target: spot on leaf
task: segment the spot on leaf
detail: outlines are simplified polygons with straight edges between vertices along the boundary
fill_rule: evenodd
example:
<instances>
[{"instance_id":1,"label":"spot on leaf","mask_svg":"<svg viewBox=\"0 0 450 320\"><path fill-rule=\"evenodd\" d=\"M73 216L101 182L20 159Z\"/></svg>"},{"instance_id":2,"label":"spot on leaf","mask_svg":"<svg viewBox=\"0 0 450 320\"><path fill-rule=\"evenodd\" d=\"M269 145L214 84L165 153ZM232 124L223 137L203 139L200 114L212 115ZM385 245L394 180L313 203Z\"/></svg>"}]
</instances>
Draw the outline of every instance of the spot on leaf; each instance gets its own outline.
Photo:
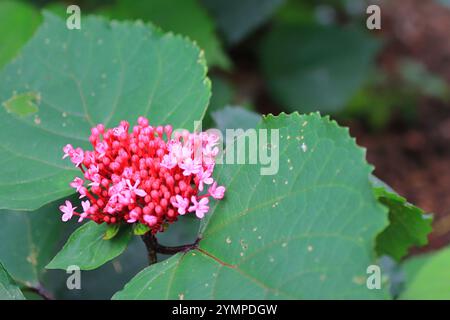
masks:
<instances>
[{"instance_id":1,"label":"spot on leaf","mask_svg":"<svg viewBox=\"0 0 450 320\"><path fill-rule=\"evenodd\" d=\"M7 101L3 102L3 106L8 113L12 113L21 116L27 116L36 113L39 109L38 105L40 102L40 94L35 92L26 92L28 93L15 94Z\"/></svg>"}]
</instances>

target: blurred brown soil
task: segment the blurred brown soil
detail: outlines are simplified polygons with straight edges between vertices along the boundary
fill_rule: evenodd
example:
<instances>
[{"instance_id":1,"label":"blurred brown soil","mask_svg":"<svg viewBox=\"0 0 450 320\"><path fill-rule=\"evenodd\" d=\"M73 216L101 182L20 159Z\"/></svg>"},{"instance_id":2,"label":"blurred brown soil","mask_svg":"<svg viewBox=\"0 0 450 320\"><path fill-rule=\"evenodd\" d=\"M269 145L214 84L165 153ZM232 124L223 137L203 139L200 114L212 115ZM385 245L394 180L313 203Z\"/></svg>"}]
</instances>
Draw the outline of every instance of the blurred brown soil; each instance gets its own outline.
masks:
<instances>
[{"instance_id":1,"label":"blurred brown soil","mask_svg":"<svg viewBox=\"0 0 450 320\"><path fill-rule=\"evenodd\" d=\"M433 101L424 101L419 110L419 122L412 127L406 127L400 124L393 124L387 131L375 134L369 133L359 124L355 122L351 124L352 135L357 137L358 144L367 148L367 160L375 166L375 175L387 183L400 194L405 197L412 203L422 208L428 212L434 214L434 229L430 239L430 243L426 250L435 249L450 243L450 111L450 107Z\"/></svg>"},{"instance_id":2,"label":"blurred brown soil","mask_svg":"<svg viewBox=\"0 0 450 320\"><path fill-rule=\"evenodd\" d=\"M437 0L381 0L382 22L382 28L384 33L392 43L396 43L397 47L403 49L403 52L422 61L428 66L430 70L444 77L450 82L450 9L443 5L439 4Z\"/></svg>"},{"instance_id":3,"label":"blurred brown soil","mask_svg":"<svg viewBox=\"0 0 450 320\"><path fill-rule=\"evenodd\" d=\"M434 214L434 230L430 237L430 244L423 250L431 250L450 244L450 104L423 98L419 105L419 116L414 125L407 126L401 123L393 123L385 132L377 134L370 133L357 123L352 124L352 132L357 138L359 144L367 148L368 160L377 167L374 173L411 202ZM450 85L450 11L432 0L408 0L394 1L386 0L382 5L383 21L383 35L388 41L388 46L381 58L380 64L384 69L394 68L397 58L408 56L423 62L430 70L446 79Z\"/></svg>"}]
</instances>

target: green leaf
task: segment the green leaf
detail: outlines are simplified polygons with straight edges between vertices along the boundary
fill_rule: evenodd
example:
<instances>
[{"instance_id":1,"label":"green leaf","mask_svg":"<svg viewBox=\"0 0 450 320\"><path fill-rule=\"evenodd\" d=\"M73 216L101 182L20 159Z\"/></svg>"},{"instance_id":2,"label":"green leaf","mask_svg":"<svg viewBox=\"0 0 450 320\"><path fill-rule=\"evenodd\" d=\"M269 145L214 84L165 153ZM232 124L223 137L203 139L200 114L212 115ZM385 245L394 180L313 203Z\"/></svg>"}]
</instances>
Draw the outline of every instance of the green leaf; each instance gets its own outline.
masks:
<instances>
[{"instance_id":1,"label":"green leaf","mask_svg":"<svg viewBox=\"0 0 450 320\"><path fill-rule=\"evenodd\" d=\"M218 66L226 69L230 69L230 61L222 49L212 21L207 12L196 0L132 0L118 0L115 5L108 10L103 10L107 15L117 19L141 19L145 21L149 21L159 26L166 31L170 31L184 35L197 42L200 47L205 50L205 55L209 66Z\"/></svg>"},{"instance_id":2,"label":"green leaf","mask_svg":"<svg viewBox=\"0 0 450 320\"><path fill-rule=\"evenodd\" d=\"M368 177L373 168L366 163L363 150L358 148L346 129L339 128L336 123L318 115L281 115L277 117L271 116L264 117L258 129L279 129L280 142L270 141L271 151L279 150L279 172L275 175L261 175L259 165L225 165L221 167L217 176L219 183L227 187L227 193L223 200L211 205L212 212L202 227L202 238L198 249L185 254L178 254L163 262L144 269L119 292L115 295L115 299L250 299L279 298L306 299L347 298L387 298L387 286L383 286L382 290L369 290L366 286L366 268L374 262L374 242L376 235L387 226L387 210L375 200Z\"/></svg>"},{"instance_id":3,"label":"green leaf","mask_svg":"<svg viewBox=\"0 0 450 320\"><path fill-rule=\"evenodd\" d=\"M45 266L57 251L58 243L68 226L61 221L61 215L58 209L61 202L57 201L32 212L9 211L5 210L0 211L0 243L5 244L0 246L0 260L9 271L14 279L20 283L29 286L37 286L40 282L45 272Z\"/></svg>"},{"instance_id":4,"label":"green leaf","mask_svg":"<svg viewBox=\"0 0 450 320\"><path fill-rule=\"evenodd\" d=\"M247 110L241 107L228 106L220 110L212 112L212 117L218 129L224 132L227 129L242 129L246 130L250 128L255 128L261 120L261 115L255 112Z\"/></svg>"},{"instance_id":5,"label":"green leaf","mask_svg":"<svg viewBox=\"0 0 450 320\"><path fill-rule=\"evenodd\" d=\"M114 293L121 289L133 276L148 265L148 261L147 252L144 244L140 237L132 237L127 249L119 256L95 270L86 271L82 271L81 275L82 279L82 290L71 290L66 287L67 273L63 270L49 270L43 282L44 286L53 292L56 299L110 299ZM159 243L168 246L178 246L195 242L199 225L199 219L189 216L180 216L178 221L170 226L165 232L157 235ZM163 261L167 256L158 254L158 261Z\"/></svg>"},{"instance_id":6,"label":"green leaf","mask_svg":"<svg viewBox=\"0 0 450 320\"><path fill-rule=\"evenodd\" d=\"M67 11L68 5L63 3L53 2L52 2L45 4L43 7L45 10L50 12L61 17L62 18L66 18L70 15L67 14Z\"/></svg>"},{"instance_id":7,"label":"green leaf","mask_svg":"<svg viewBox=\"0 0 450 320\"><path fill-rule=\"evenodd\" d=\"M217 76L211 76L212 88L212 94L209 106L208 107L208 112L219 110L232 103L236 94L235 89L230 81L229 81L223 77L215 75Z\"/></svg>"},{"instance_id":8,"label":"green leaf","mask_svg":"<svg viewBox=\"0 0 450 320\"><path fill-rule=\"evenodd\" d=\"M290 0L278 10L274 19L277 22L302 25L310 23L316 23L318 19L317 14L317 8L315 4L309 2L301 1L294 1Z\"/></svg>"},{"instance_id":9,"label":"green leaf","mask_svg":"<svg viewBox=\"0 0 450 320\"><path fill-rule=\"evenodd\" d=\"M118 233L121 226L118 224L110 224L112 225L107 225L106 231L103 237L103 240L109 240L115 237Z\"/></svg>"},{"instance_id":10,"label":"green leaf","mask_svg":"<svg viewBox=\"0 0 450 320\"><path fill-rule=\"evenodd\" d=\"M210 83L206 76L206 65L200 50L186 39L170 34L163 35L153 27L141 23L111 22L95 17L83 16L82 30L67 30L64 20L49 13L44 13L45 21L32 39L24 48L19 58L7 66L0 74L0 105L18 93L34 92L40 96L39 112L28 116L19 116L0 108L0 156L0 208L31 210L36 209L44 204L73 193L68 184L75 175L80 174L68 161L63 161L61 148L68 143L85 148L92 148L88 142L91 126L102 122L108 127L116 126L121 119L135 123L139 115L148 116L152 125L170 124L177 128L191 128L194 120L201 120L205 112L210 94Z\"/></svg>"},{"instance_id":11,"label":"green leaf","mask_svg":"<svg viewBox=\"0 0 450 320\"><path fill-rule=\"evenodd\" d=\"M134 235L143 235L149 231L150 229L147 225L140 223L138 223L134 225L133 231Z\"/></svg>"},{"instance_id":12,"label":"green leaf","mask_svg":"<svg viewBox=\"0 0 450 320\"><path fill-rule=\"evenodd\" d=\"M235 94L235 89L231 83L228 80L221 76L211 76L212 89L212 93L209 106L202 123L203 130L209 129L214 126L214 122L212 118L212 112L222 109L233 102Z\"/></svg>"},{"instance_id":13,"label":"green leaf","mask_svg":"<svg viewBox=\"0 0 450 320\"><path fill-rule=\"evenodd\" d=\"M437 252L429 254L413 257L405 261L402 265L405 277L404 290L400 296L399 299L416 300L428 299L433 300L446 300L450 299L450 292L449 288L450 278L450 248L448 247Z\"/></svg>"},{"instance_id":14,"label":"green leaf","mask_svg":"<svg viewBox=\"0 0 450 320\"><path fill-rule=\"evenodd\" d=\"M17 55L19 50L29 39L41 21L41 17L37 10L36 10L30 5L21 1L7 1L0 1L0 68Z\"/></svg>"},{"instance_id":15,"label":"green leaf","mask_svg":"<svg viewBox=\"0 0 450 320\"><path fill-rule=\"evenodd\" d=\"M405 59L399 62L399 72L404 80L411 89L415 92L420 92L427 96L435 98L444 100L450 98L450 89L445 79L427 70L426 66L420 63L409 59Z\"/></svg>"},{"instance_id":16,"label":"green leaf","mask_svg":"<svg viewBox=\"0 0 450 320\"><path fill-rule=\"evenodd\" d=\"M284 1L285 0L230 0L226 1L218 0L201 0L215 18L218 26L224 35L228 43L232 44L236 44L249 34L268 20Z\"/></svg>"},{"instance_id":17,"label":"green leaf","mask_svg":"<svg viewBox=\"0 0 450 320\"><path fill-rule=\"evenodd\" d=\"M21 291L4 267L2 263L0 263L0 300L24 300L25 298L22 293Z\"/></svg>"},{"instance_id":18,"label":"green leaf","mask_svg":"<svg viewBox=\"0 0 450 320\"><path fill-rule=\"evenodd\" d=\"M81 280L82 290L72 290L68 289L66 283L68 275L65 270L48 270L43 285L54 294L55 299L71 300L76 299L96 299L94 300L110 299L114 293L122 287L140 270L148 266L148 258L144 244L139 237L132 237L129 244L123 253L119 256L108 262L96 269L87 271L81 271Z\"/></svg>"},{"instance_id":19,"label":"green leaf","mask_svg":"<svg viewBox=\"0 0 450 320\"><path fill-rule=\"evenodd\" d=\"M379 201L389 209L389 217L390 225L377 237L376 244L376 250L378 255L388 255L398 261L408 253L408 249L413 246L425 246L428 242L428 236L432 229L432 220L430 216L426 216L423 210L411 204L404 198L383 188L377 187L374 190Z\"/></svg>"},{"instance_id":20,"label":"green leaf","mask_svg":"<svg viewBox=\"0 0 450 320\"><path fill-rule=\"evenodd\" d=\"M375 55L379 46L378 41L361 31L353 28L341 28L334 26L323 27L325 26L308 25L300 26L278 25L264 39L262 49L262 67L271 92L275 99L288 110L334 112L342 109L363 84L373 64Z\"/></svg>"},{"instance_id":21,"label":"green leaf","mask_svg":"<svg viewBox=\"0 0 450 320\"><path fill-rule=\"evenodd\" d=\"M100 266L121 254L126 248L131 238L131 233L130 228L121 228L118 234L113 239L105 240L103 238L108 227L105 223L99 225L91 221L78 228L70 237L62 249L45 268L51 269L67 269L70 265L75 265L79 266L81 270L91 270Z\"/></svg>"}]
</instances>

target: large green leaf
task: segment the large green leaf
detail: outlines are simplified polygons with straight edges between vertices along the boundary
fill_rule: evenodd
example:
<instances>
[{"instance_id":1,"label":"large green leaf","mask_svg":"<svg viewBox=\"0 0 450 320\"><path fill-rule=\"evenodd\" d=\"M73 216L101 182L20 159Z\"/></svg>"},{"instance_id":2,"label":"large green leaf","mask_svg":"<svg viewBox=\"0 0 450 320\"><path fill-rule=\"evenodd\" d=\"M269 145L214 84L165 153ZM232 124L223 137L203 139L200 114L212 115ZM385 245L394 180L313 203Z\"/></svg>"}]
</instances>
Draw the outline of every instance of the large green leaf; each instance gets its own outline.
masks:
<instances>
[{"instance_id":1,"label":"large green leaf","mask_svg":"<svg viewBox=\"0 0 450 320\"><path fill-rule=\"evenodd\" d=\"M114 18L123 19L141 19L145 21L150 21L159 26L166 31L170 31L188 36L193 40L197 42L200 47L205 50L205 56L210 66L219 66L226 69L230 67L230 62L223 51L219 40L215 32L214 23L204 8L195 0L118 0L114 6L104 11L104 13Z\"/></svg>"},{"instance_id":2,"label":"large green leaf","mask_svg":"<svg viewBox=\"0 0 450 320\"><path fill-rule=\"evenodd\" d=\"M21 300L25 299L21 291L14 281L8 273L2 264L0 262L0 300Z\"/></svg>"},{"instance_id":3,"label":"large green leaf","mask_svg":"<svg viewBox=\"0 0 450 320\"><path fill-rule=\"evenodd\" d=\"M58 244L67 226L61 220L61 215L58 209L60 202L58 201L45 206L34 212L25 212L2 210L0 212L0 241L3 245L0 246L0 260L9 271L14 279L20 283L29 286L37 286L41 280L45 270L45 266L57 251Z\"/></svg>"},{"instance_id":4,"label":"large green leaf","mask_svg":"<svg viewBox=\"0 0 450 320\"><path fill-rule=\"evenodd\" d=\"M82 270L91 270L96 268L111 260L121 254L126 248L131 238L132 233L130 228L122 227L114 238L107 240L103 239L108 228L107 224L97 224L91 221L78 228L70 237L62 249L45 268L51 269L65 269L72 265L76 265Z\"/></svg>"},{"instance_id":5,"label":"large green leaf","mask_svg":"<svg viewBox=\"0 0 450 320\"><path fill-rule=\"evenodd\" d=\"M322 298L387 298L387 289L385 285L381 290L369 290L366 286L366 268L374 262L374 241L376 236L387 224L387 210L375 200L369 180L369 175L372 169L365 161L364 153L349 136L347 130L338 127L336 123L316 114L301 116L297 114L289 115L283 114L277 117L271 116L264 117L259 129L279 129L280 142L270 141L270 150L278 149L280 153L278 174L271 176L261 175L259 165L224 165L219 172L217 180L228 188L225 199L211 206L212 212L204 225L199 249L185 254L178 254L163 262L145 269L113 297L119 299L145 299L178 298L193 299Z\"/></svg>"},{"instance_id":6,"label":"large green leaf","mask_svg":"<svg viewBox=\"0 0 450 320\"><path fill-rule=\"evenodd\" d=\"M432 230L432 220L430 216L426 216L423 210L407 202L406 199L392 192L387 191L385 188L376 187L375 190L376 195L380 202L389 208L389 215L390 225L377 237L376 246L376 251L380 256L386 254L398 261L408 253L408 249L413 246L425 246L428 242L428 235Z\"/></svg>"},{"instance_id":7,"label":"large green leaf","mask_svg":"<svg viewBox=\"0 0 450 320\"><path fill-rule=\"evenodd\" d=\"M267 36L263 43L262 50L262 67L270 89L274 97L288 110L334 112L343 107L356 92L364 82L368 75L378 48L378 41L361 31L353 28L342 28L334 26L327 27L314 25L278 25Z\"/></svg>"},{"instance_id":8,"label":"large green leaf","mask_svg":"<svg viewBox=\"0 0 450 320\"><path fill-rule=\"evenodd\" d=\"M225 1L219 0L201 0L215 18L218 25L229 44L234 44L240 41L258 27L268 20L284 1L285 0L229 0Z\"/></svg>"},{"instance_id":9,"label":"large green leaf","mask_svg":"<svg viewBox=\"0 0 450 320\"><path fill-rule=\"evenodd\" d=\"M61 147L68 143L87 148L90 128L97 123L103 123L107 126L115 126L122 118L134 123L139 115L148 116L152 124L170 123L175 127L192 128L194 120L200 120L204 115L210 95L210 81L205 77L206 70L205 61L199 49L187 40L171 34L164 35L154 28L141 23L111 22L95 17L83 16L82 30L67 30L64 20L45 12L45 21L31 41L25 46L20 57L7 66L0 74L0 102L9 101L17 94L34 92L38 112L24 116L9 112L0 106L0 208L23 209L34 209L71 193L68 183L77 173L68 161L61 160Z\"/></svg>"},{"instance_id":10,"label":"large green leaf","mask_svg":"<svg viewBox=\"0 0 450 320\"><path fill-rule=\"evenodd\" d=\"M405 277L404 290L400 296L400 299L405 299L409 300L414 299L420 300L425 299L443 299L447 300L450 299L450 249L448 247L437 252L420 256L413 257L405 261L402 266Z\"/></svg>"},{"instance_id":11,"label":"large green leaf","mask_svg":"<svg viewBox=\"0 0 450 320\"><path fill-rule=\"evenodd\" d=\"M41 17L38 11L36 10L30 5L21 1L12 1L6 0L4 1L0 1L0 68L17 54L19 50L31 36L41 21Z\"/></svg>"}]
</instances>

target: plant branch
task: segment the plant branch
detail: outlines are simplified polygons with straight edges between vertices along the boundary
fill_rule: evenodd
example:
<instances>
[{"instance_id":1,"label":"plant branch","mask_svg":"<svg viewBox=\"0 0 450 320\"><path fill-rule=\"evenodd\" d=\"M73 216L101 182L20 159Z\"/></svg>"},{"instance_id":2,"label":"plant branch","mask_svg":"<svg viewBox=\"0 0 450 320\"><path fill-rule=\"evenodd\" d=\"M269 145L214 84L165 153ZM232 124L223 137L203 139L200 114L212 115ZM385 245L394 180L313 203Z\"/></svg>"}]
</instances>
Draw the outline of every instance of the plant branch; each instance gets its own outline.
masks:
<instances>
[{"instance_id":1,"label":"plant branch","mask_svg":"<svg viewBox=\"0 0 450 320\"><path fill-rule=\"evenodd\" d=\"M156 245L156 250L158 253L165 254L175 254L179 252L186 252L193 249L197 249L200 238L197 238L195 242L191 244L170 247L168 246L164 246L158 243Z\"/></svg>"},{"instance_id":2,"label":"plant branch","mask_svg":"<svg viewBox=\"0 0 450 320\"><path fill-rule=\"evenodd\" d=\"M51 293L46 290L41 284L36 285L38 286L27 286L22 289L28 291L29 291L37 294L43 298L45 300L54 300L54 298Z\"/></svg>"},{"instance_id":3,"label":"plant branch","mask_svg":"<svg viewBox=\"0 0 450 320\"><path fill-rule=\"evenodd\" d=\"M149 264L150 265L157 263L157 253L171 255L181 252L186 252L190 250L195 249L198 247L199 242L202 238L197 238L194 243L178 246L166 246L159 244L156 237L150 231L141 236L141 237L146 247L148 256Z\"/></svg>"},{"instance_id":4,"label":"plant branch","mask_svg":"<svg viewBox=\"0 0 450 320\"><path fill-rule=\"evenodd\" d=\"M150 265L157 263L157 252L156 250L157 246L157 242L156 237L152 234L151 230L143 235L141 237L146 247L148 256L149 264Z\"/></svg>"}]
</instances>

